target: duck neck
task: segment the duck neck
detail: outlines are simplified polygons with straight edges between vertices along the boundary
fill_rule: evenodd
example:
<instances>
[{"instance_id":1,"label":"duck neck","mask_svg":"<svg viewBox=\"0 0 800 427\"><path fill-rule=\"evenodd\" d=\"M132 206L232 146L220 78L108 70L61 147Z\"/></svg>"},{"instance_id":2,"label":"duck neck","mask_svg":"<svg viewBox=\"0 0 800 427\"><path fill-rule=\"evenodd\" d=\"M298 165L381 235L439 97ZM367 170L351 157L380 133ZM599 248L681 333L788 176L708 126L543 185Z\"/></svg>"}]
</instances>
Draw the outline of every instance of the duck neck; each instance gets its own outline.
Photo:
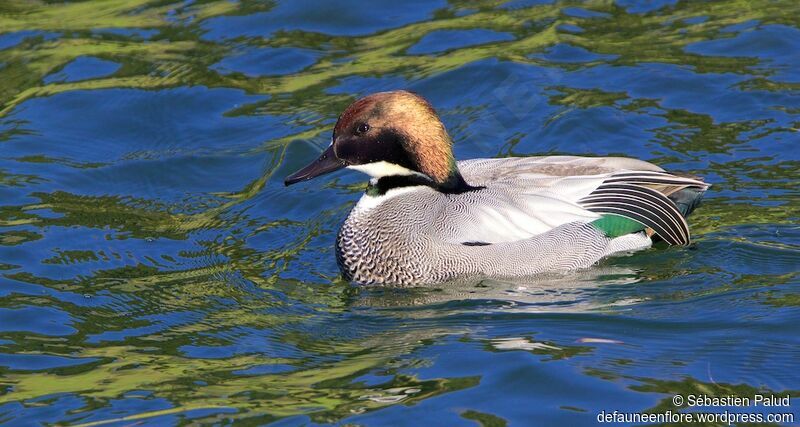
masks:
<instances>
[{"instance_id":1,"label":"duck neck","mask_svg":"<svg viewBox=\"0 0 800 427\"><path fill-rule=\"evenodd\" d=\"M455 169L445 182L438 183L426 176L421 174L401 175L391 175L371 180L367 190L367 194L373 196L383 195L391 189L414 186L427 186L445 194L459 194L484 188L469 185L457 169Z\"/></svg>"},{"instance_id":2,"label":"duck neck","mask_svg":"<svg viewBox=\"0 0 800 427\"><path fill-rule=\"evenodd\" d=\"M446 194L459 194L484 188L470 185L465 181L458 168L454 159L451 159L450 173L445 181L436 184L435 188L439 191Z\"/></svg>"}]
</instances>

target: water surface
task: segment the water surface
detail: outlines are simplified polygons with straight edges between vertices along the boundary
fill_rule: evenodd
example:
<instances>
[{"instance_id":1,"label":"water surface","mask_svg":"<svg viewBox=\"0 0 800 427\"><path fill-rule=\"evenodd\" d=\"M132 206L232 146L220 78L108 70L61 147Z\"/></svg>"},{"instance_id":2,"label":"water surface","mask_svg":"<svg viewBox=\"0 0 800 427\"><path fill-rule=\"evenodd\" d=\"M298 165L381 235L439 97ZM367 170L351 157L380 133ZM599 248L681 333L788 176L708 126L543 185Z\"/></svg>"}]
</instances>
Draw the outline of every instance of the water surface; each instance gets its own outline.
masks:
<instances>
[{"instance_id":1,"label":"water surface","mask_svg":"<svg viewBox=\"0 0 800 427\"><path fill-rule=\"evenodd\" d=\"M794 1L497 1L341 2L169 1L37 2L14 0L0 4L0 420L9 424L167 425L192 423L414 425L423 418L432 425L593 425L599 411L660 412L672 408L673 394L798 394L800 350L800 193L800 9ZM452 134L458 158L561 154L634 156L673 170L703 177L714 186L690 220L695 244L686 248L657 247L631 256L608 259L590 270L516 283L491 281L426 290L368 290L353 288L339 278L333 252L334 233L364 188L364 177L342 172L286 189L281 179L314 158L327 145L336 116L352 100L372 92L400 88L418 91L435 105Z\"/></svg>"}]
</instances>

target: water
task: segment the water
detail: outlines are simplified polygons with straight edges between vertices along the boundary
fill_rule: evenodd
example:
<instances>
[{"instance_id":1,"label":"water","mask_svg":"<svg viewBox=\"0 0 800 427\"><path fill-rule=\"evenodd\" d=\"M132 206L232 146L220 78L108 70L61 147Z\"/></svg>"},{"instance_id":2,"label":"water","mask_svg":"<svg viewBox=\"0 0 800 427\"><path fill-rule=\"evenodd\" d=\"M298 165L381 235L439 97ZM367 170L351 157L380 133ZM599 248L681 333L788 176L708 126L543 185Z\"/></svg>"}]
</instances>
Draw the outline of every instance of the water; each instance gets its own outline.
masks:
<instances>
[{"instance_id":1,"label":"water","mask_svg":"<svg viewBox=\"0 0 800 427\"><path fill-rule=\"evenodd\" d=\"M800 9L794 1L636 2L459 1L297 2L119 0L104 2L37 3L16 0L0 4L0 422L12 425L65 424L165 425L190 423L415 425L421 419L432 425L592 425L600 411L661 412L672 408L673 394L797 394L800 389L800 292L800 196ZM409 88L428 97L450 129L458 158L558 153L632 156L704 178L714 185L690 220L695 242L690 248L659 248L605 261L589 271L545 277L524 283L488 282L426 290L362 290L340 280L332 251L335 231L364 187L364 177L342 172L286 189L281 179L314 158L326 144L338 113L357 96L393 88Z\"/></svg>"}]
</instances>

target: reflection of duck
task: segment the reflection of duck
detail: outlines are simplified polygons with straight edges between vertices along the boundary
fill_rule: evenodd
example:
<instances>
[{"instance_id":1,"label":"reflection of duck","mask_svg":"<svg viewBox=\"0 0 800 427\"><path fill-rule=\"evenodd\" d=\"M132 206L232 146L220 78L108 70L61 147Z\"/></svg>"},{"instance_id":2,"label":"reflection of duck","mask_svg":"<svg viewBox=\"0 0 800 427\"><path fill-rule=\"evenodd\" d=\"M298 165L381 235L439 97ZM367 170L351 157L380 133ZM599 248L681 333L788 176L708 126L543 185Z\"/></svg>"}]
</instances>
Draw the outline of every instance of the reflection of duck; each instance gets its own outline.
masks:
<instances>
[{"instance_id":1,"label":"reflection of duck","mask_svg":"<svg viewBox=\"0 0 800 427\"><path fill-rule=\"evenodd\" d=\"M670 174L659 167L640 160L614 157L598 158L559 156L454 161L449 136L433 108L420 96L403 91L372 94L349 105L336 123L331 144L317 160L284 180L289 185L346 167L366 173L372 177L366 192L347 218L337 237L337 258L345 278L361 284L425 285L469 276L514 277L587 267L608 254L650 247L653 234L671 244L688 245L689 231L684 217L691 212L708 185L699 180Z\"/></svg>"},{"instance_id":2,"label":"reflection of duck","mask_svg":"<svg viewBox=\"0 0 800 427\"><path fill-rule=\"evenodd\" d=\"M583 312L624 307L643 301L641 297L619 288L615 292L603 294L603 290L610 286L632 285L643 279L638 272L630 268L612 265L602 265L593 268L566 272L546 273L524 278L470 280L464 279L438 284L434 287L405 289L372 288L361 290L350 303L354 306L398 308L418 307L412 311L399 310L390 312L395 316L432 317L442 316L443 312L451 314L464 310L473 311L478 307L483 311L521 312L526 313ZM447 304L456 301L461 303L444 308L439 304ZM464 303L469 300L475 303Z\"/></svg>"}]
</instances>

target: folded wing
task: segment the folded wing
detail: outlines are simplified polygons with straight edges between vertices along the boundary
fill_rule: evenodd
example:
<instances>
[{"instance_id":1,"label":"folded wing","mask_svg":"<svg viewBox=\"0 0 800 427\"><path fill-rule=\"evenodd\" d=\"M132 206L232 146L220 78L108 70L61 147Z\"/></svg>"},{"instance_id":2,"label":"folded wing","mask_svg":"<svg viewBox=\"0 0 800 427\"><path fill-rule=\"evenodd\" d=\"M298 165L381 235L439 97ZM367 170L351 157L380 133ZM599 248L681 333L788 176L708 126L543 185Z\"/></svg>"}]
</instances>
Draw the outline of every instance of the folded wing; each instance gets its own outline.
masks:
<instances>
[{"instance_id":1,"label":"folded wing","mask_svg":"<svg viewBox=\"0 0 800 427\"><path fill-rule=\"evenodd\" d=\"M621 158L594 158L567 156L498 159L484 159L460 162L459 167L466 180L472 184L486 186L488 192L480 191L466 197L463 203L455 203L454 211L445 213L462 217L456 238L467 244L476 244L508 242L532 237L564 224L574 222L591 222L612 237L618 237L608 227L628 233L649 229L671 245L687 245L691 239L685 218L708 185L697 179L673 175L654 165L640 160Z\"/></svg>"},{"instance_id":2,"label":"folded wing","mask_svg":"<svg viewBox=\"0 0 800 427\"><path fill-rule=\"evenodd\" d=\"M650 229L670 245L688 245L690 241L690 233L685 218L694 206L696 199L709 185L694 178L675 176L665 172L645 171L635 171L612 174L596 189L578 201L580 205L593 212L605 215L614 215L635 221ZM683 200L687 190L691 191L694 196L690 208L682 209L676 204L675 200Z\"/></svg>"}]
</instances>

